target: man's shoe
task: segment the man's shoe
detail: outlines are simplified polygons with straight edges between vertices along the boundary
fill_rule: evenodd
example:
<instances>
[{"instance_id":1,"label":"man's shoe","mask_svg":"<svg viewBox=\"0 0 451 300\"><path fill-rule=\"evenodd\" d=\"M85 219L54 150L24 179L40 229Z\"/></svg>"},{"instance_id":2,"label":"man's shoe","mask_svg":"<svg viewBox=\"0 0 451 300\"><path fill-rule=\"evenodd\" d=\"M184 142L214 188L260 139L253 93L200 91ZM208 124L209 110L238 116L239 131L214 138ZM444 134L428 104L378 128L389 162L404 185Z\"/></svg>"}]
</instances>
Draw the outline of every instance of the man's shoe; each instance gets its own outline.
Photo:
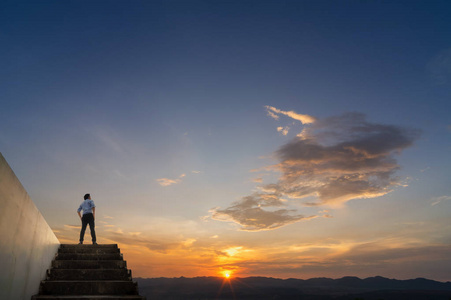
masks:
<instances>
[{"instance_id":1,"label":"man's shoe","mask_svg":"<svg viewBox=\"0 0 451 300\"><path fill-rule=\"evenodd\" d=\"M82 245L83 243L84 242L79 242L79 245Z\"/></svg>"},{"instance_id":2,"label":"man's shoe","mask_svg":"<svg viewBox=\"0 0 451 300\"><path fill-rule=\"evenodd\" d=\"M95 242L93 242L93 245L99 245Z\"/></svg>"}]
</instances>

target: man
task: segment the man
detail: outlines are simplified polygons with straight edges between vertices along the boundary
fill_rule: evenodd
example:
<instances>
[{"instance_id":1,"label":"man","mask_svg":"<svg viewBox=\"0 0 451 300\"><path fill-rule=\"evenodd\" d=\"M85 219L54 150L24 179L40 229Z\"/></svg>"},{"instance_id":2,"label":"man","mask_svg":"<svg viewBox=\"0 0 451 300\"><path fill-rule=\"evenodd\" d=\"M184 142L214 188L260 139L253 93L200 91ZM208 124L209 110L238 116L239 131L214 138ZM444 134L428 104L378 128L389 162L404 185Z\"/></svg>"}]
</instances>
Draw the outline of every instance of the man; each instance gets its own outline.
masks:
<instances>
[{"instance_id":1,"label":"man","mask_svg":"<svg viewBox=\"0 0 451 300\"><path fill-rule=\"evenodd\" d=\"M90 194L85 194L84 196L84 200L79 207L77 211L78 214L82 222L82 228L81 228L79 244L83 244L84 236L87 225L89 224L92 240L93 245L97 245L96 241L95 226L94 220L95 220L95 206L94 202L91 198ZM81 210L83 210L83 217L80 213Z\"/></svg>"}]
</instances>

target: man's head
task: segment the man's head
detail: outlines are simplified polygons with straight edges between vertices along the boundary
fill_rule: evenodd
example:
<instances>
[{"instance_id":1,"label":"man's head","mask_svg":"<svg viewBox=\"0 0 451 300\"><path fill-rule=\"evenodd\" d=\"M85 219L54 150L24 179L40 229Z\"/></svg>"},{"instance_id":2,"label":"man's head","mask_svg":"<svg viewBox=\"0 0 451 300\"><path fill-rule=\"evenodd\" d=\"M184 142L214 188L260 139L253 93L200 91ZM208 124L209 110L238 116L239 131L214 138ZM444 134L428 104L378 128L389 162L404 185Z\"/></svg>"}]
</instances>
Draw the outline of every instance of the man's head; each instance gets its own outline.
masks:
<instances>
[{"instance_id":1,"label":"man's head","mask_svg":"<svg viewBox=\"0 0 451 300\"><path fill-rule=\"evenodd\" d=\"M90 194L85 194L84 196L84 200L90 199Z\"/></svg>"}]
</instances>

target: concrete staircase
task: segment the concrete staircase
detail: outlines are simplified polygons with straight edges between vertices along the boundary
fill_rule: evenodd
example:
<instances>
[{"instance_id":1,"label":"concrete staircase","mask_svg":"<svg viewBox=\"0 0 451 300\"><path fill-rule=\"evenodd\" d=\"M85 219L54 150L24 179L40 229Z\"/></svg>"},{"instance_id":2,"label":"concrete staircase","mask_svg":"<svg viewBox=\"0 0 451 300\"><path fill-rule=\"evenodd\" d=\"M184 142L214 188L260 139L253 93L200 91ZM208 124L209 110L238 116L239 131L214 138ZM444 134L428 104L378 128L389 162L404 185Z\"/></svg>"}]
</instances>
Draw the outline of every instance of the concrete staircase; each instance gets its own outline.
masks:
<instances>
[{"instance_id":1,"label":"concrete staircase","mask_svg":"<svg viewBox=\"0 0 451 300\"><path fill-rule=\"evenodd\" d=\"M58 299L85 300L103 299L116 300L124 299L137 300L145 300L145 298L138 295L137 283L132 282L131 271L127 269L126 264L119 249L116 244L102 245L76 245L62 244L55 259L53 260L51 269L47 271L47 279L41 282L39 294L32 297L32 300L54 300Z\"/></svg>"}]
</instances>

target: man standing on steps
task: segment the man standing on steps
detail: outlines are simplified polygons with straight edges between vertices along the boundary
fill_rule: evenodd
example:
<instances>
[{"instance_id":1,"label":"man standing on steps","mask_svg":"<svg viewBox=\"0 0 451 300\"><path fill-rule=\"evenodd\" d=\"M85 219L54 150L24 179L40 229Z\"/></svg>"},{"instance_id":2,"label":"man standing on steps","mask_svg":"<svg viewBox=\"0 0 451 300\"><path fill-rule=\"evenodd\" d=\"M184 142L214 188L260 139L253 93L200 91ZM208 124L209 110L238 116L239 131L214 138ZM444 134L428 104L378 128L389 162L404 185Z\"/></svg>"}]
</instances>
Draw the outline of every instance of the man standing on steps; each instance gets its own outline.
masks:
<instances>
[{"instance_id":1,"label":"man standing on steps","mask_svg":"<svg viewBox=\"0 0 451 300\"><path fill-rule=\"evenodd\" d=\"M94 219L95 220L95 206L94 202L91 198L90 194L85 194L84 196L84 200L79 207L77 211L78 214L82 222L82 226L80 234L80 240L79 244L83 244L84 236L87 225L89 224L90 230L91 231L92 243L97 246L96 240L95 227ZM81 210L83 210L83 217L80 213Z\"/></svg>"}]
</instances>

